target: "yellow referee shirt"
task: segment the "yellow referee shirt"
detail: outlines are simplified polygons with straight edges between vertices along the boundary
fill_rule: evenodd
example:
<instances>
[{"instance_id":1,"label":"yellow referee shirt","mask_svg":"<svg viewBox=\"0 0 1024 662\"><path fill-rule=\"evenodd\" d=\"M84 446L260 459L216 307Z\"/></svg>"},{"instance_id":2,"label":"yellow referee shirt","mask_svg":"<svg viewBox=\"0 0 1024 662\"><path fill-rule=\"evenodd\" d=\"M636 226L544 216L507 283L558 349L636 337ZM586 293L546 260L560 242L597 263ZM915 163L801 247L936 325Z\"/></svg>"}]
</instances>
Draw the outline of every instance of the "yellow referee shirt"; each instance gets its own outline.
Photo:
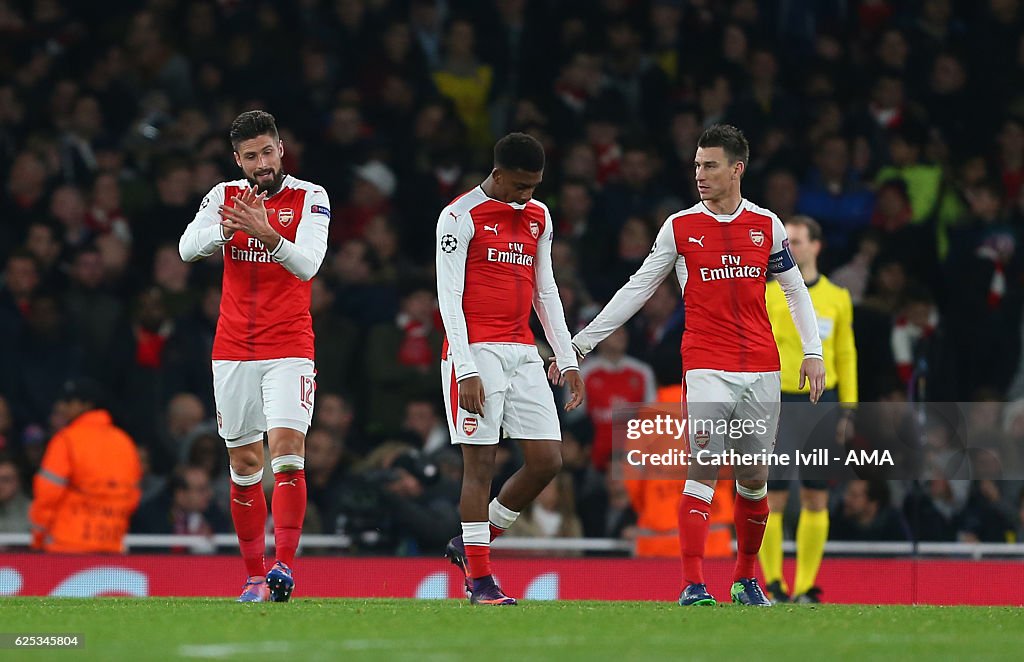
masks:
<instances>
[{"instance_id":1,"label":"yellow referee shirt","mask_svg":"<svg viewBox=\"0 0 1024 662\"><path fill-rule=\"evenodd\" d=\"M838 396L841 403L858 403L857 376L857 359L852 324L852 301L848 290L832 283L822 274L808 289L814 307L823 348L823 356L826 372L826 389L838 388ZM780 354L781 370L781 389L783 393L796 394L809 391L809 384L802 391L798 388L800 367L804 357L801 340L794 324L784 295L778 282L773 280L766 287L766 306Z\"/></svg>"}]
</instances>

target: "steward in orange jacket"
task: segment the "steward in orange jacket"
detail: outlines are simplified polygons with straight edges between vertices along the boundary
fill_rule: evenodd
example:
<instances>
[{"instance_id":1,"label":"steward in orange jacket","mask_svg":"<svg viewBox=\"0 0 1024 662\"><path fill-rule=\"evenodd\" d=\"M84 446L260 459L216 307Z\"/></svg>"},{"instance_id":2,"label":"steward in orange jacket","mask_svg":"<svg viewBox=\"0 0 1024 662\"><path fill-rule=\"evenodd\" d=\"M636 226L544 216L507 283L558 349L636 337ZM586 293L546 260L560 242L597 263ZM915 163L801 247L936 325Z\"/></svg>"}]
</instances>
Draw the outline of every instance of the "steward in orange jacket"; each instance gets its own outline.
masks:
<instances>
[{"instance_id":1,"label":"steward in orange jacket","mask_svg":"<svg viewBox=\"0 0 1024 662\"><path fill-rule=\"evenodd\" d=\"M113 423L110 414L99 406L103 398L99 386L87 380L66 383L56 406L70 423L56 433L47 446L40 469L34 480L34 498L29 513L33 534L32 548L46 551L68 553L123 552L123 541L130 519L140 500L141 464L133 439Z\"/></svg>"}]
</instances>

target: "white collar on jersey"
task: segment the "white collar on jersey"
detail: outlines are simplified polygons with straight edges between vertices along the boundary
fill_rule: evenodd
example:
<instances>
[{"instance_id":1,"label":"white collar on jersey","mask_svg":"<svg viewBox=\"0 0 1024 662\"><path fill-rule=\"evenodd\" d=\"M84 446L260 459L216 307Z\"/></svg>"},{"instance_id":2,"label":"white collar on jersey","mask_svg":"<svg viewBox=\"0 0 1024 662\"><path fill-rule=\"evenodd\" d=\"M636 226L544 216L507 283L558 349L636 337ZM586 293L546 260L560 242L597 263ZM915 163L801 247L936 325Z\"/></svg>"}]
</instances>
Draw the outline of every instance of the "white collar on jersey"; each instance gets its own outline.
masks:
<instances>
[{"instance_id":1,"label":"white collar on jersey","mask_svg":"<svg viewBox=\"0 0 1024 662\"><path fill-rule=\"evenodd\" d=\"M483 196L489 200L505 204L517 210L523 210L529 204L521 204L513 202L507 202L494 198L490 196L483 190L482 185L478 185L477 188Z\"/></svg>"},{"instance_id":2,"label":"white collar on jersey","mask_svg":"<svg viewBox=\"0 0 1024 662\"><path fill-rule=\"evenodd\" d=\"M703 201L698 203L704 213L723 223L727 223L734 220L747 208L748 202L745 198L741 198L740 202L735 211L730 214L717 214L713 212L707 207Z\"/></svg>"}]
</instances>

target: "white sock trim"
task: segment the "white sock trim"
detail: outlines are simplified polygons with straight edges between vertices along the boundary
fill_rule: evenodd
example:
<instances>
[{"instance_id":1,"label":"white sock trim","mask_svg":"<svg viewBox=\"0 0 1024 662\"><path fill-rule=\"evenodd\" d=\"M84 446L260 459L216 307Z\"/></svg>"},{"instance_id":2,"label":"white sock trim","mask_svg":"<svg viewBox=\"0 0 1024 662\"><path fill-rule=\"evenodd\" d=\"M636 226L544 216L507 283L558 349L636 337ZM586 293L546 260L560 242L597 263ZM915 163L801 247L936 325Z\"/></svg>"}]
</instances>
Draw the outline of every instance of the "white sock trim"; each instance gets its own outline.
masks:
<instances>
[{"instance_id":1,"label":"white sock trim","mask_svg":"<svg viewBox=\"0 0 1024 662\"><path fill-rule=\"evenodd\" d=\"M693 480L686 480L684 485L683 494L699 499L711 505L714 494L714 488L703 483Z\"/></svg>"},{"instance_id":2,"label":"white sock trim","mask_svg":"<svg viewBox=\"0 0 1024 662\"><path fill-rule=\"evenodd\" d=\"M483 546L489 546L490 540L490 534L488 522L462 522L463 540L464 544Z\"/></svg>"},{"instance_id":3,"label":"white sock trim","mask_svg":"<svg viewBox=\"0 0 1024 662\"><path fill-rule=\"evenodd\" d=\"M256 473L248 475L239 475L232 469L230 469L230 476L232 481L237 485L242 487L254 485L260 483L263 477L264 469L260 468Z\"/></svg>"},{"instance_id":4,"label":"white sock trim","mask_svg":"<svg viewBox=\"0 0 1024 662\"><path fill-rule=\"evenodd\" d=\"M297 455L283 455L278 457L272 458L271 463L272 470L275 474L283 472L304 470L304 457Z\"/></svg>"},{"instance_id":5,"label":"white sock trim","mask_svg":"<svg viewBox=\"0 0 1024 662\"><path fill-rule=\"evenodd\" d=\"M490 503L488 509L489 523L501 529L509 529L521 513L513 511L502 505L495 497Z\"/></svg>"},{"instance_id":6,"label":"white sock trim","mask_svg":"<svg viewBox=\"0 0 1024 662\"><path fill-rule=\"evenodd\" d=\"M766 497L767 493L767 485L763 483L762 487L756 490L752 490L744 487L737 480L736 485L736 489L738 496L753 501L757 501Z\"/></svg>"}]
</instances>

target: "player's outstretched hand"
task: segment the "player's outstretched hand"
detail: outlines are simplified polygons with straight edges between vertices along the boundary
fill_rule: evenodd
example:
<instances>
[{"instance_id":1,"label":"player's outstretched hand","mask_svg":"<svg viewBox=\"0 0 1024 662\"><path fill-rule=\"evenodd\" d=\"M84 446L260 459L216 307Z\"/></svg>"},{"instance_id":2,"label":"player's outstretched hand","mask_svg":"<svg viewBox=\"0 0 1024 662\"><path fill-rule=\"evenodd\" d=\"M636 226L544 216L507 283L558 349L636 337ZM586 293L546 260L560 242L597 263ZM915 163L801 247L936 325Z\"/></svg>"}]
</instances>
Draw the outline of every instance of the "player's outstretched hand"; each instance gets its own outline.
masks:
<instances>
[{"instance_id":1,"label":"player's outstretched hand","mask_svg":"<svg viewBox=\"0 0 1024 662\"><path fill-rule=\"evenodd\" d=\"M463 409L472 413L478 414L482 419L484 415L484 406L485 394L481 378L478 376L473 376L462 380L458 383L459 397L459 406Z\"/></svg>"},{"instance_id":2,"label":"player's outstretched hand","mask_svg":"<svg viewBox=\"0 0 1024 662\"><path fill-rule=\"evenodd\" d=\"M568 386L572 395L572 399L565 405L565 411L571 411L577 408L584 402L585 396L585 385L579 370L570 370L565 373L563 380Z\"/></svg>"},{"instance_id":3,"label":"player's outstretched hand","mask_svg":"<svg viewBox=\"0 0 1024 662\"><path fill-rule=\"evenodd\" d=\"M549 363L547 371L547 375L549 380L552 385L559 386L563 385L565 383L554 357L548 359Z\"/></svg>"},{"instance_id":4,"label":"player's outstretched hand","mask_svg":"<svg viewBox=\"0 0 1024 662\"><path fill-rule=\"evenodd\" d=\"M809 398L810 402L816 404L819 400L824 390L825 384L825 370L823 360L815 357L808 357L803 360L800 371L799 389L803 389L805 383L809 381L810 387L810 393Z\"/></svg>"}]
</instances>

